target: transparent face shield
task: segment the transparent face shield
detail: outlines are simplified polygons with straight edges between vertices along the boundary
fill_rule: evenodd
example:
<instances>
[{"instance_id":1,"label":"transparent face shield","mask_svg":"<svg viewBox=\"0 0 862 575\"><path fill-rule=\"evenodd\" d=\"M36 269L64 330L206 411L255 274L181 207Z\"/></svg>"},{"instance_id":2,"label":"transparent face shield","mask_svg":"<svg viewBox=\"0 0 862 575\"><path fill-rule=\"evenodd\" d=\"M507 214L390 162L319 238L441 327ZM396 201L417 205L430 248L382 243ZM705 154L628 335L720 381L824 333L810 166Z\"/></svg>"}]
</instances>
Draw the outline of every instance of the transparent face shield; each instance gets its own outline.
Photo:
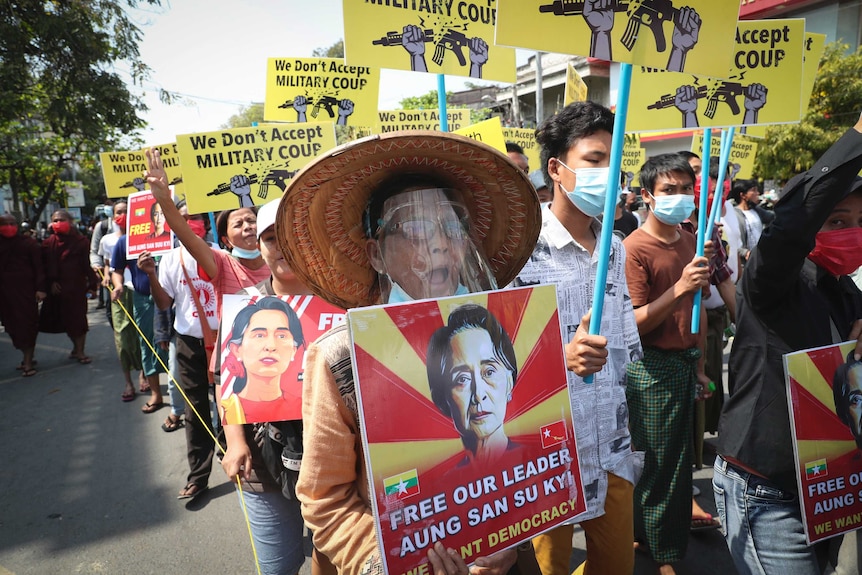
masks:
<instances>
[{"instance_id":1,"label":"transparent face shield","mask_svg":"<svg viewBox=\"0 0 862 575\"><path fill-rule=\"evenodd\" d=\"M371 258L378 272L383 302L390 303L463 294L497 288L495 279L478 242L474 239L468 211L459 192L451 189L432 188L408 191L395 195L384 202L381 215L376 224L376 257Z\"/></svg>"}]
</instances>

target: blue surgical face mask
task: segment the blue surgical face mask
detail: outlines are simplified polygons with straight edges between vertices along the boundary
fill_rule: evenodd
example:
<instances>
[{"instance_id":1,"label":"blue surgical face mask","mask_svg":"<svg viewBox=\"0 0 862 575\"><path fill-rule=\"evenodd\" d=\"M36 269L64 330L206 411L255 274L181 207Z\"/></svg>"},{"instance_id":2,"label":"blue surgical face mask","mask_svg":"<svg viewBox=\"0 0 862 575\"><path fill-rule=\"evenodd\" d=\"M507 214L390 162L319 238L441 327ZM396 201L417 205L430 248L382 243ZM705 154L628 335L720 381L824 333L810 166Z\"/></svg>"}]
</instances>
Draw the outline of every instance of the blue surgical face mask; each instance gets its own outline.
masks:
<instances>
[{"instance_id":1,"label":"blue surgical face mask","mask_svg":"<svg viewBox=\"0 0 862 575\"><path fill-rule=\"evenodd\" d=\"M231 255L236 258L252 260L256 259L262 255L259 249L247 250L234 246L231 251Z\"/></svg>"},{"instance_id":2,"label":"blue surgical face mask","mask_svg":"<svg viewBox=\"0 0 862 575\"><path fill-rule=\"evenodd\" d=\"M694 198L692 195L681 194L654 196L650 192L650 196L654 199L654 206L651 210L658 220L666 225L675 226L681 223L689 217L695 209Z\"/></svg>"},{"instance_id":3,"label":"blue surgical face mask","mask_svg":"<svg viewBox=\"0 0 862 575\"><path fill-rule=\"evenodd\" d=\"M597 168L582 168L572 169L558 159L559 164L577 176L575 186L572 191L566 190L562 183L559 184L561 189L578 210L590 217L596 217L603 212L606 198L609 173L609 167Z\"/></svg>"}]
</instances>

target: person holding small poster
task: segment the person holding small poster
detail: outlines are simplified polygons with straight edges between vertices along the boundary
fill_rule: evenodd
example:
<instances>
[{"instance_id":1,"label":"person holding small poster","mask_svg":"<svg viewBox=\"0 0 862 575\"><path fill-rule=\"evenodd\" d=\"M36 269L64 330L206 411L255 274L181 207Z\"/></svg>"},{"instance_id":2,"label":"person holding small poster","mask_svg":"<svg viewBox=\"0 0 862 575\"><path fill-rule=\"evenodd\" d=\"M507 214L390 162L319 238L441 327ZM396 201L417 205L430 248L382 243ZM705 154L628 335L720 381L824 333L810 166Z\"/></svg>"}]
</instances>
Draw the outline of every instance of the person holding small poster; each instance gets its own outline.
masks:
<instances>
[{"instance_id":1,"label":"person holding small poster","mask_svg":"<svg viewBox=\"0 0 862 575\"><path fill-rule=\"evenodd\" d=\"M713 481L717 507L725 530L725 538L738 571L743 574L823 573L835 545L841 545L836 573L858 573L858 532L807 546L803 523L797 479L782 355L855 339L857 343L851 354L856 361L862 356L862 293L847 275L862 265L862 179L856 175L862 170L862 118L807 171L788 181L775 205L775 218L751 252L738 286L737 331L729 362L729 396L719 422L719 441Z\"/></svg>"},{"instance_id":2,"label":"person holding small poster","mask_svg":"<svg viewBox=\"0 0 862 575\"><path fill-rule=\"evenodd\" d=\"M399 132L351 142L317 158L293 179L282 199L278 233L281 250L294 273L320 297L339 307L349 308L466 294L508 284L531 254L539 228L539 201L525 174L506 157L487 146L457 135L428 132ZM362 445L348 330L343 326L332 329L311 345L307 354L303 394L304 454L296 489L306 524L313 531L315 547L325 554L340 573L381 573L384 565L377 543L366 461ZM474 572L502 575L518 561L533 557L529 543L520 553L512 548L475 560ZM438 541L426 551L434 573L467 573L467 567L459 553Z\"/></svg>"}]
</instances>

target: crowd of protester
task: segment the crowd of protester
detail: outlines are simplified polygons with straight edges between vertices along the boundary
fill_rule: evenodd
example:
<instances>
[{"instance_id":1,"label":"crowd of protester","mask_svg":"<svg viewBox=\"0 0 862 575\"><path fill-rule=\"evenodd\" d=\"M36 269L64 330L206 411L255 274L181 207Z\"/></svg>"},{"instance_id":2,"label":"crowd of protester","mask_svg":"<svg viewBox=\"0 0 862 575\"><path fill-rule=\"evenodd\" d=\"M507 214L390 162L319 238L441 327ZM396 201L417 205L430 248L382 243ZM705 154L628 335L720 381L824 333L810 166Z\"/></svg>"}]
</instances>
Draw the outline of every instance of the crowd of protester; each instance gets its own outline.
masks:
<instances>
[{"instance_id":1,"label":"crowd of protester","mask_svg":"<svg viewBox=\"0 0 862 575\"><path fill-rule=\"evenodd\" d=\"M806 546L794 473L781 353L856 339L856 361L862 353L862 177L862 119L807 172L787 183L772 208L762 207L758 180L736 180L717 190L718 162L710 162L707 186L700 181L701 159L689 152L653 156L642 166L636 189L619 188L603 322L623 326L623 341L587 333L604 197L597 193L607 185L614 114L596 103L569 105L538 127L541 165L531 173L522 148L509 144L506 156L454 135L398 133L379 137L374 152L398 162L373 162L363 141L347 144L316 159L289 183L283 200L219 213L212 231L207 219L174 202L158 150L148 152L146 178L163 218L177 237L174 250L158 259L145 252L135 261L126 258L126 201L118 200L83 235L67 210L56 210L43 238L9 214L0 216L0 319L21 357L21 377L37 375L37 333L66 333L72 343L68 360L87 365L88 298L97 298L111 325L124 384L120 399L130 403L138 393L148 394L144 415L171 407L161 426L166 433L185 428L189 472L178 499L196 498L207 490L216 453L227 476L240 481L261 573L295 574L304 563L303 528L313 532L313 573L381 573L346 328L337 326L309 346L305 361L303 420L223 425L214 398L221 365L214 353L224 294L271 296L314 294L343 309L547 282L581 296L564 299L568 314L583 319L578 326L563 326L570 398L581 414L610 409L627 417L612 433L594 419L574 420L584 474L601 486L577 521L587 536L586 560L577 573L632 574L636 549L653 560L658 573L670 573L685 555L691 530L720 529L739 573L858 573L857 533ZM469 571L477 575L569 573L573 525L563 525L521 546L476 559ZM717 433L714 485L718 518L704 511L693 496L692 470L703 465L704 436ZM701 257L696 254L697 198L722 193L720 220ZM461 555L438 542L427 553L434 574L467 573ZM267 460L272 437L298 451L299 470ZM483 197L498 207L481 229L467 214L476 214ZM414 264L425 257L447 270L434 282ZM436 226L415 237L405 231L406 217ZM691 333L693 299L702 295L700 333ZM349 195L334 193L346 178L360 170ZM166 402L158 378L165 370L170 374ZM326 215L327 234L309 239ZM728 389L722 384L728 346L730 351ZM457 220L459 233L440 226Z\"/></svg>"}]
</instances>

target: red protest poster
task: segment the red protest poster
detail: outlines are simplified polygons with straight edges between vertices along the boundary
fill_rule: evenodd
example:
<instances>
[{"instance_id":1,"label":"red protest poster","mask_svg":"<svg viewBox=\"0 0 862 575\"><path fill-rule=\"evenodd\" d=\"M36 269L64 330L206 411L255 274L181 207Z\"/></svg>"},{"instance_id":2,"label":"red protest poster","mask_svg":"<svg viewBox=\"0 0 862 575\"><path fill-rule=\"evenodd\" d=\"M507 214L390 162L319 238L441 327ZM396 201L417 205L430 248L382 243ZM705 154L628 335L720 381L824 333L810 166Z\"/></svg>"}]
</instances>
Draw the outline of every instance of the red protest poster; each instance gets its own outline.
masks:
<instances>
[{"instance_id":1,"label":"red protest poster","mask_svg":"<svg viewBox=\"0 0 862 575\"><path fill-rule=\"evenodd\" d=\"M426 552L437 541L459 551L467 563L515 545L575 517L585 509L567 385L555 286L539 286L351 310L347 315L353 346L354 372L362 424L362 435L373 493L372 499L379 543L386 570L390 575L430 572Z\"/></svg>"},{"instance_id":2,"label":"red protest poster","mask_svg":"<svg viewBox=\"0 0 862 575\"><path fill-rule=\"evenodd\" d=\"M301 419L304 354L309 344L331 328L345 322L344 311L316 297L308 295L296 296L224 295L223 299L221 327L221 385L220 402L224 415L223 424L234 424L294 420Z\"/></svg>"},{"instance_id":3,"label":"red protest poster","mask_svg":"<svg viewBox=\"0 0 862 575\"><path fill-rule=\"evenodd\" d=\"M794 439L798 486L806 537L809 544L857 529L862 525L862 364L852 358L856 341L791 353L784 356L791 424Z\"/></svg>"},{"instance_id":4,"label":"red protest poster","mask_svg":"<svg viewBox=\"0 0 862 575\"><path fill-rule=\"evenodd\" d=\"M136 259L142 252L146 251L153 255L159 255L169 252L173 247L172 233L166 222L161 208L148 190L129 195L127 214L127 259Z\"/></svg>"}]
</instances>

